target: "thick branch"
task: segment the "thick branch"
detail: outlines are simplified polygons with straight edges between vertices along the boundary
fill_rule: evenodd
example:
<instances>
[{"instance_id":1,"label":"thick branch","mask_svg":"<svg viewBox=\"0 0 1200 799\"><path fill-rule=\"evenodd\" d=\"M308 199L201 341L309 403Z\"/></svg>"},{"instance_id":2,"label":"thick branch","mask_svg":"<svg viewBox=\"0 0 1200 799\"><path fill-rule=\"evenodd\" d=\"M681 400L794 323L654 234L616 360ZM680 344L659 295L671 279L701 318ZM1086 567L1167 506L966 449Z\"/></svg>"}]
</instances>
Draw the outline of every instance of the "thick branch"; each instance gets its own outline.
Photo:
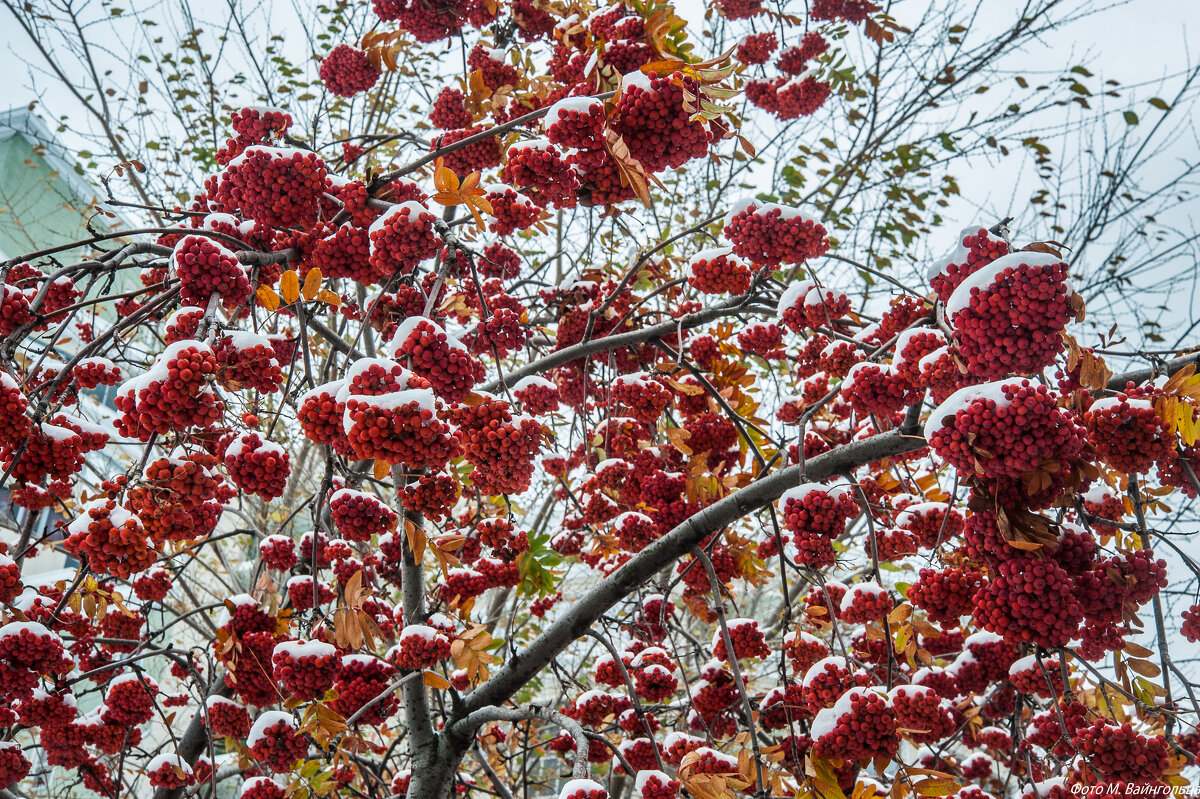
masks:
<instances>
[{"instance_id":1,"label":"thick branch","mask_svg":"<svg viewBox=\"0 0 1200 799\"><path fill-rule=\"evenodd\" d=\"M589 775L588 760L589 742L586 732L580 723L553 709L531 704L520 708L489 706L476 710L455 725L454 733L465 738L472 737L477 729L487 723L495 721L520 721L534 719L548 721L567 731L575 739L576 751L572 775L574 779L586 779Z\"/></svg>"},{"instance_id":2,"label":"thick branch","mask_svg":"<svg viewBox=\"0 0 1200 799\"><path fill-rule=\"evenodd\" d=\"M690 330L742 309L749 300L748 296L720 303L684 317L624 333L588 340L549 354L480 387L481 391L496 393L506 387L510 387L524 377L540 374L550 369L596 353L651 342L683 330Z\"/></svg>"},{"instance_id":3,"label":"thick branch","mask_svg":"<svg viewBox=\"0 0 1200 799\"><path fill-rule=\"evenodd\" d=\"M1109 380L1106 387L1110 390L1124 390L1128 381L1139 385L1162 375L1171 376L1186 366L1200 363L1200 352L1183 356L1166 362L1162 364L1126 372L1115 376Z\"/></svg>"},{"instance_id":4,"label":"thick branch","mask_svg":"<svg viewBox=\"0 0 1200 799\"><path fill-rule=\"evenodd\" d=\"M706 537L776 500L788 489L799 484L802 478L800 466L794 465L769 475L698 512L646 548L603 582L585 595L531 643L513 656L486 682L463 699L463 706L468 713L486 706L501 704L513 695L613 606L633 593L665 565L673 562ZM807 460L804 480L818 481L849 472L870 462L907 453L925 446L924 437L896 430L852 443Z\"/></svg>"}]
</instances>

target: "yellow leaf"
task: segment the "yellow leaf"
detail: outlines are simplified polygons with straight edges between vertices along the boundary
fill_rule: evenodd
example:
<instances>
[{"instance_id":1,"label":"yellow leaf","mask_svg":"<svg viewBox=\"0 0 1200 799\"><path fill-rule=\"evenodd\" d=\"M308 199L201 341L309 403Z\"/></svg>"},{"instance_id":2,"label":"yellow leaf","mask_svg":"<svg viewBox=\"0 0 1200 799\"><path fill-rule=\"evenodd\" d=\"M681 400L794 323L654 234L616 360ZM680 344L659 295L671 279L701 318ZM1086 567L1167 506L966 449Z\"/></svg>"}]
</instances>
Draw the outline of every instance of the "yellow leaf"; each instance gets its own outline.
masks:
<instances>
[{"instance_id":1,"label":"yellow leaf","mask_svg":"<svg viewBox=\"0 0 1200 799\"><path fill-rule=\"evenodd\" d=\"M337 307L341 305L341 297L332 291L325 289L321 289L316 296L317 300L332 306Z\"/></svg>"},{"instance_id":2,"label":"yellow leaf","mask_svg":"<svg viewBox=\"0 0 1200 799\"><path fill-rule=\"evenodd\" d=\"M280 292L284 301L289 304L296 301L300 295L299 279L297 273L293 270L289 269L283 273L280 279Z\"/></svg>"},{"instance_id":3,"label":"yellow leaf","mask_svg":"<svg viewBox=\"0 0 1200 799\"><path fill-rule=\"evenodd\" d=\"M1179 434L1185 445L1192 446L1196 443L1197 437L1197 427L1195 423L1195 408L1186 402L1180 402L1177 409L1177 427Z\"/></svg>"},{"instance_id":4,"label":"yellow leaf","mask_svg":"<svg viewBox=\"0 0 1200 799\"><path fill-rule=\"evenodd\" d=\"M306 300L311 300L316 297L320 289L323 276L319 268L314 267L307 273L302 290L302 294Z\"/></svg>"},{"instance_id":5,"label":"yellow leaf","mask_svg":"<svg viewBox=\"0 0 1200 799\"><path fill-rule=\"evenodd\" d=\"M386 478L390 472L390 466L386 461L378 460L374 460L373 473L376 480L382 480Z\"/></svg>"},{"instance_id":6,"label":"yellow leaf","mask_svg":"<svg viewBox=\"0 0 1200 799\"><path fill-rule=\"evenodd\" d=\"M256 294L261 305L269 311L274 311L278 309L280 305L280 299L278 295L270 286L265 285L261 285L256 289Z\"/></svg>"}]
</instances>

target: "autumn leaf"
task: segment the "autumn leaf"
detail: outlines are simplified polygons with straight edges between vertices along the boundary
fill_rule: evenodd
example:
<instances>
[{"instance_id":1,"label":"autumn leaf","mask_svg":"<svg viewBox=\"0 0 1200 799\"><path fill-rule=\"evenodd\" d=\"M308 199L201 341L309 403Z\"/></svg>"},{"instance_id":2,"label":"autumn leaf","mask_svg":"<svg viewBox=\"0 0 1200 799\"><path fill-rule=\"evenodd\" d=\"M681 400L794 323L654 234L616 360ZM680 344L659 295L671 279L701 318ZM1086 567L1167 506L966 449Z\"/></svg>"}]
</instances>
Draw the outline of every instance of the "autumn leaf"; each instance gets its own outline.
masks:
<instances>
[{"instance_id":1,"label":"autumn leaf","mask_svg":"<svg viewBox=\"0 0 1200 799\"><path fill-rule=\"evenodd\" d=\"M300 287L297 273L293 270L289 269L282 273L280 280L280 293L285 303L290 304L296 301L300 296Z\"/></svg>"},{"instance_id":2,"label":"autumn leaf","mask_svg":"<svg viewBox=\"0 0 1200 799\"><path fill-rule=\"evenodd\" d=\"M434 174L435 193L433 199L440 204L447 207L466 205L480 230L484 229L485 225L481 212L494 216L494 211L486 197L486 191L480 187L481 174L477 171L473 172L464 180L460 181L459 177L449 168L445 166L443 158L437 158Z\"/></svg>"},{"instance_id":3,"label":"autumn leaf","mask_svg":"<svg viewBox=\"0 0 1200 799\"><path fill-rule=\"evenodd\" d=\"M425 670L422 675L423 684L440 691L448 690L452 684L440 675L433 671Z\"/></svg>"},{"instance_id":4,"label":"autumn leaf","mask_svg":"<svg viewBox=\"0 0 1200 799\"><path fill-rule=\"evenodd\" d=\"M317 297L321 286L323 276L321 270L316 267L312 267L307 274L301 292L303 297L307 300L312 300Z\"/></svg>"},{"instance_id":5,"label":"autumn leaf","mask_svg":"<svg viewBox=\"0 0 1200 799\"><path fill-rule=\"evenodd\" d=\"M619 134L611 129L606 129L606 139L605 144L606 150L616 164L622 186L628 186L639 200L648 207L651 205L649 190L648 176L640 162L631 155L628 146Z\"/></svg>"},{"instance_id":6,"label":"autumn leaf","mask_svg":"<svg viewBox=\"0 0 1200 799\"><path fill-rule=\"evenodd\" d=\"M280 297L271 287L264 284L259 286L256 290L256 295L261 305L269 311L276 311L281 305Z\"/></svg>"}]
</instances>

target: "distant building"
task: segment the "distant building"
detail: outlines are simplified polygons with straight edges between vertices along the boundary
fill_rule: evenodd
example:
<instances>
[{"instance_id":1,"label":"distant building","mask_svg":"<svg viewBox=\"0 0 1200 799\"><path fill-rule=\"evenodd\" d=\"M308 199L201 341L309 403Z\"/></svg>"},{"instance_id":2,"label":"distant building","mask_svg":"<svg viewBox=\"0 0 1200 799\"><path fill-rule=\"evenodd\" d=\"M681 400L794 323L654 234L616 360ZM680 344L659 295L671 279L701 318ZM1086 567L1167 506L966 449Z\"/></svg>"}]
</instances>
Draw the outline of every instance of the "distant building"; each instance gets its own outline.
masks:
<instances>
[{"instance_id":1,"label":"distant building","mask_svg":"<svg viewBox=\"0 0 1200 799\"><path fill-rule=\"evenodd\" d=\"M61 144L43 119L27 107L0 112L0 262L67 242L87 238L86 222L99 195L95 187L75 171L73 154ZM0 489L0 539L13 547L29 517L29 511L10 505L8 487ZM37 574L41 580L71 576L75 562L60 553L45 552L28 564L27 575ZM54 508L36 512L32 527L33 539L37 540L52 532L63 518ZM94 219L92 228L103 231L121 227L100 215ZM103 412L103 404L111 405L110 390L106 395L95 395L100 404L91 406Z\"/></svg>"},{"instance_id":2,"label":"distant building","mask_svg":"<svg viewBox=\"0 0 1200 799\"><path fill-rule=\"evenodd\" d=\"M14 108L0 113L0 261L66 242L87 237L85 225L89 208L99 197L97 190L88 180L75 171L73 154L61 144L43 118L27 108ZM107 219L98 216L94 224L105 228Z\"/></svg>"}]
</instances>

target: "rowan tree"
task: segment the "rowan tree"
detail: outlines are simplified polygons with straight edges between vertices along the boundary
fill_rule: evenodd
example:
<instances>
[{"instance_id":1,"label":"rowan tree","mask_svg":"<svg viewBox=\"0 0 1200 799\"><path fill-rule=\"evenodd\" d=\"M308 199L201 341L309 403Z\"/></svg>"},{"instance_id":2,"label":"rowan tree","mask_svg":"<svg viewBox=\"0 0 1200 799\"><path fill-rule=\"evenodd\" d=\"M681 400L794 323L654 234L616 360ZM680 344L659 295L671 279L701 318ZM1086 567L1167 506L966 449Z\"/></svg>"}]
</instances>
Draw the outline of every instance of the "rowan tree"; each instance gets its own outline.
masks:
<instances>
[{"instance_id":1,"label":"rowan tree","mask_svg":"<svg viewBox=\"0 0 1200 799\"><path fill-rule=\"evenodd\" d=\"M0 552L0 796L213 796L558 796L563 799L777 796L1065 797L1082 787L1129 795L1183 786L1198 749L1196 684L1174 655L1197 635L1196 565L1178 523L1198 494L1200 390L1194 347L1121 350L1108 326L1143 267L1092 270L1080 262L1107 227L1097 214L1037 237L1009 219L984 219L955 235L939 227L956 184L934 176L932 145L897 144L917 129L917 110L966 93L966 77L1000 69L996 46L966 47L959 23L935 31L953 50L937 74L886 80L953 4L911 28L866 0L820 0L786 13L760 1L722 0L710 11L712 53L702 52L669 4L376 0L323 7L318 96L272 105L229 102L197 32L189 35L210 90L207 121L179 135L175 156L191 176L163 168L158 139L125 137L120 114L80 93L112 147L103 213L145 213L141 229L90 235L2 263L0 481L23 519ZM999 113L938 137L954 163L1011 124ZM46 21L78 20L70 1L43 15L5 4L47 58ZM1056 23L1054 1L1028 8L1001 40L1031 42ZM801 145L804 127L827 118L847 139ZM73 575L46 585L35 566L66 553ZM463 74L434 70L438 54L459 50ZM883 114L880 85L911 101ZM1106 312L1090 322L1084 293L1097 293ZM1175 574L1188 609L1167 600ZM1139 202L1168 201L1174 180ZM948 250L924 261L915 242Z\"/></svg>"}]
</instances>

